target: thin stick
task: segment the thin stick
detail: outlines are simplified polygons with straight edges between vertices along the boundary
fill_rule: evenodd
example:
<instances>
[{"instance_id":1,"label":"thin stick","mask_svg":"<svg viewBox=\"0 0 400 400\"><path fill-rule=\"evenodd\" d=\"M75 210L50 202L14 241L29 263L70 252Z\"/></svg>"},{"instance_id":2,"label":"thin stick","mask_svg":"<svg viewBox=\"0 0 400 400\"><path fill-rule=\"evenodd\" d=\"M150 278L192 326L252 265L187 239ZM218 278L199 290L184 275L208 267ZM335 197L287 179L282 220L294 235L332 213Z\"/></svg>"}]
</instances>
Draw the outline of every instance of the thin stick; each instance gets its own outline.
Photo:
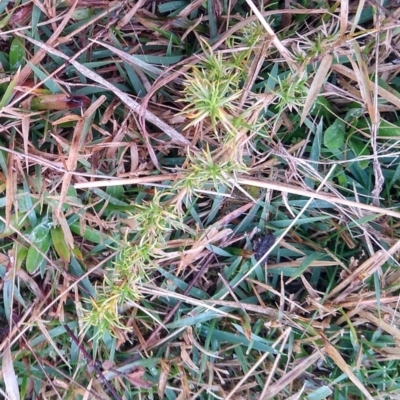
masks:
<instances>
[{"instance_id":1,"label":"thin stick","mask_svg":"<svg viewBox=\"0 0 400 400\"><path fill-rule=\"evenodd\" d=\"M274 190L280 192L285 192L311 198L325 201L335 205L336 204L344 205L368 211L379 214L391 216L400 219L400 213L390 209L386 209L345 199L327 194L319 193L303 189L290 185L281 182L273 181L267 179L261 180L239 176L235 180L235 184L247 185ZM111 181L106 180L102 181L92 182L78 183L73 186L77 189L81 189L114 186L141 184L163 181L164 180L174 180L180 178L180 175L176 174L169 174L167 175L159 175L146 177L126 179L118 179Z\"/></svg>"},{"instance_id":2,"label":"thin stick","mask_svg":"<svg viewBox=\"0 0 400 400\"><path fill-rule=\"evenodd\" d=\"M321 200L334 204L338 204L365 210L370 211L374 213L391 216L400 219L400 213L395 211L361 203L341 198L326 194L323 194L302 189L289 185L287 185L281 182L275 182L268 180L261 180L239 177L234 182L238 184L254 186L267 189L294 194Z\"/></svg>"},{"instance_id":3,"label":"thin stick","mask_svg":"<svg viewBox=\"0 0 400 400\"><path fill-rule=\"evenodd\" d=\"M103 374L99 368L98 369L97 363L93 358L86 350L79 341L67 324L63 324L63 326L66 331L67 332L83 354L87 361L92 363L93 368L109 390L116 400L122 400L122 399L117 393L114 388L108 381Z\"/></svg>"},{"instance_id":4,"label":"thin stick","mask_svg":"<svg viewBox=\"0 0 400 400\"><path fill-rule=\"evenodd\" d=\"M152 340L153 342L155 338L161 330L163 325L165 326L172 318L180 306L183 301L178 301L173 308L172 308L164 319L162 326L161 324L155 329L146 342L146 347L149 347L153 345ZM192 281L188 285L183 293L184 297L188 295L190 291L203 274L210 263L215 253L210 253Z\"/></svg>"}]
</instances>

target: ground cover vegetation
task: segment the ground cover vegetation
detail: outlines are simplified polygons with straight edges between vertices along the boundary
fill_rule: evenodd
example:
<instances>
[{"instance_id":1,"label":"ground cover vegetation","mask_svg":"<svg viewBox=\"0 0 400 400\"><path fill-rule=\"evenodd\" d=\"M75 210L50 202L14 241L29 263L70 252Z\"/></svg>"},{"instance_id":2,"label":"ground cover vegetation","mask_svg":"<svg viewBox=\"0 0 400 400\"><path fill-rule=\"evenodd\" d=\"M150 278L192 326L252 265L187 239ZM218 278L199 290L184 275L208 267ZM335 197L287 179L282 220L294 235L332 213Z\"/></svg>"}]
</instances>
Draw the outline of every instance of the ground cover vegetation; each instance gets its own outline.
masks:
<instances>
[{"instance_id":1,"label":"ground cover vegetation","mask_svg":"<svg viewBox=\"0 0 400 400\"><path fill-rule=\"evenodd\" d=\"M142 0L133 1L77 0L1 0L0 5L0 365L0 398L16 399L400 399L399 231L400 46L399 1Z\"/></svg>"}]
</instances>

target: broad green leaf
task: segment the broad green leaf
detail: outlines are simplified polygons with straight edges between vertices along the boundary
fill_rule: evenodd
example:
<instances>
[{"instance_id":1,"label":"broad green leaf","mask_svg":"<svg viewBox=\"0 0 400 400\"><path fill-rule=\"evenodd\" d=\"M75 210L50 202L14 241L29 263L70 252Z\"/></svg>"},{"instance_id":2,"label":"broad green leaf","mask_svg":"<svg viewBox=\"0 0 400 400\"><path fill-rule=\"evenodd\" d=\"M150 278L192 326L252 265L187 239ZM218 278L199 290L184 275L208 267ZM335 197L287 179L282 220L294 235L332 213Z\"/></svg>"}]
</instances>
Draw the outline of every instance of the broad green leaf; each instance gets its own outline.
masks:
<instances>
[{"instance_id":1,"label":"broad green leaf","mask_svg":"<svg viewBox=\"0 0 400 400\"><path fill-rule=\"evenodd\" d=\"M0 109L2 109L4 107L12 100L13 96L13 91L18 81L19 77L19 72L17 72L9 83L5 91L3 96L0 101Z\"/></svg>"},{"instance_id":2,"label":"broad green leaf","mask_svg":"<svg viewBox=\"0 0 400 400\"><path fill-rule=\"evenodd\" d=\"M77 21L87 19L93 15L93 10L89 8L79 8L74 11L72 18Z\"/></svg>"},{"instance_id":3,"label":"broad green leaf","mask_svg":"<svg viewBox=\"0 0 400 400\"><path fill-rule=\"evenodd\" d=\"M385 120L381 119L378 129L378 137L400 137L400 123L398 122L392 123ZM367 135L371 135L371 123L369 119L362 118L364 119L358 119L356 127L364 131Z\"/></svg>"},{"instance_id":4,"label":"broad green leaf","mask_svg":"<svg viewBox=\"0 0 400 400\"><path fill-rule=\"evenodd\" d=\"M187 6L187 1L183 1L179 0L180 1L172 1L168 2L158 5L158 9L160 13L164 13L173 12L178 10L179 11L186 6Z\"/></svg>"},{"instance_id":5,"label":"broad green leaf","mask_svg":"<svg viewBox=\"0 0 400 400\"><path fill-rule=\"evenodd\" d=\"M41 266L50 247L51 241L51 237L49 231L49 227L44 224L40 224L31 231L30 237L30 241L32 245L29 249L26 261L26 268L28 272L32 274Z\"/></svg>"},{"instance_id":6,"label":"broad green leaf","mask_svg":"<svg viewBox=\"0 0 400 400\"><path fill-rule=\"evenodd\" d=\"M84 258L82 253L80 249L79 248L75 246L72 250L72 253L75 258L79 261L82 261Z\"/></svg>"},{"instance_id":7,"label":"broad green leaf","mask_svg":"<svg viewBox=\"0 0 400 400\"><path fill-rule=\"evenodd\" d=\"M247 314L243 312L242 315L242 320L241 318L243 333L248 340L251 341L252 339L252 327L251 323L250 318Z\"/></svg>"},{"instance_id":8,"label":"broad green leaf","mask_svg":"<svg viewBox=\"0 0 400 400\"><path fill-rule=\"evenodd\" d=\"M312 262L322 258L325 254L315 252L311 254L304 258L304 259L299 266L294 274L290 277L294 280L301 276L308 268Z\"/></svg>"},{"instance_id":9,"label":"broad green leaf","mask_svg":"<svg viewBox=\"0 0 400 400\"><path fill-rule=\"evenodd\" d=\"M328 149L332 150L336 150L342 147L344 143L345 129L345 124L340 119L336 119L331 126L326 129L324 136L324 144Z\"/></svg>"},{"instance_id":10,"label":"broad green leaf","mask_svg":"<svg viewBox=\"0 0 400 400\"><path fill-rule=\"evenodd\" d=\"M292 224L294 225L292 226L304 225L302 224L317 222L332 218L329 216L320 216L322 217L317 217L301 218L295 222L293 224L293 220L288 219L284 220L276 221L272 221L270 222L271 226L278 228L284 228Z\"/></svg>"},{"instance_id":11,"label":"broad green leaf","mask_svg":"<svg viewBox=\"0 0 400 400\"><path fill-rule=\"evenodd\" d=\"M2 297L5 316L9 323L12 319L12 313L14 298L13 300L14 283L12 279L5 279L3 283L2 292Z\"/></svg>"},{"instance_id":12,"label":"broad green leaf","mask_svg":"<svg viewBox=\"0 0 400 400\"><path fill-rule=\"evenodd\" d=\"M347 122L359 119L362 115L363 115L364 111L361 107L354 106L356 107L351 107L346 113L344 119Z\"/></svg>"},{"instance_id":13,"label":"broad green leaf","mask_svg":"<svg viewBox=\"0 0 400 400\"><path fill-rule=\"evenodd\" d=\"M53 94L58 94L62 93L62 91L61 87L57 84L55 80L51 78L49 78L47 74L43 72L44 71L28 61L28 64L32 71L39 80L44 81L44 85L48 88L50 92L46 91L49 93L42 93L50 95Z\"/></svg>"},{"instance_id":14,"label":"broad green leaf","mask_svg":"<svg viewBox=\"0 0 400 400\"><path fill-rule=\"evenodd\" d=\"M8 5L11 1L12 0L5 0L0 2L0 15L3 14L4 11ZM11 14L8 18L8 19L10 18L12 14L10 13ZM0 28L2 28L4 27L0 25Z\"/></svg>"},{"instance_id":15,"label":"broad green leaf","mask_svg":"<svg viewBox=\"0 0 400 400\"><path fill-rule=\"evenodd\" d=\"M26 52L25 51L25 42L22 38L18 37L14 38L11 44L9 55L10 63L10 68L12 71L16 71L19 67L24 65L25 61Z\"/></svg>"},{"instance_id":16,"label":"broad green leaf","mask_svg":"<svg viewBox=\"0 0 400 400\"><path fill-rule=\"evenodd\" d=\"M309 114L312 116L322 116L327 119L332 118L333 107L325 97L319 96L315 101L313 105L310 110Z\"/></svg>"},{"instance_id":17,"label":"broad green leaf","mask_svg":"<svg viewBox=\"0 0 400 400\"><path fill-rule=\"evenodd\" d=\"M7 227L3 221L0 221L0 239L7 237L11 235L15 234L15 229L19 230L28 224L28 220L24 218L24 214L22 213L17 213L19 214L14 214L11 216L11 220L9 225Z\"/></svg>"},{"instance_id":18,"label":"broad green leaf","mask_svg":"<svg viewBox=\"0 0 400 400\"><path fill-rule=\"evenodd\" d=\"M17 271L20 268L23 262L26 258L28 253L28 247L24 246L17 242L15 242L13 248L13 253L16 260L15 262Z\"/></svg>"},{"instance_id":19,"label":"broad green leaf","mask_svg":"<svg viewBox=\"0 0 400 400\"><path fill-rule=\"evenodd\" d=\"M121 185L119 186L108 186L106 189L106 193L113 197L114 198L119 200L123 200L125 191L123 186Z\"/></svg>"},{"instance_id":20,"label":"broad green leaf","mask_svg":"<svg viewBox=\"0 0 400 400\"><path fill-rule=\"evenodd\" d=\"M321 386L321 387L307 395L306 399L309 400L322 400L327 398L331 396L332 392L332 390L327 386Z\"/></svg>"},{"instance_id":21,"label":"broad green leaf","mask_svg":"<svg viewBox=\"0 0 400 400\"><path fill-rule=\"evenodd\" d=\"M85 232L81 232L81 228L79 223L77 222L76 222L72 224L71 223L70 228L72 232L79 235L83 237L84 239L96 244L103 243L106 238L104 234L103 236L100 232L100 231L94 229L87 226L85 226L84 231Z\"/></svg>"},{"instance_id":22,"label":"broad green leaf","mask_svg":"<svg viewBox=\"0 0 400 400\"><path fill-rule=\"evenodd\" d=\"M358 138L353 136L349 141L348 144L351 150L352 150L356 157L369 156L370 154L368 144L366 144L361 140ZM362 161L358 161L359 166L362 170L367 168L369 164L369 160L360 160Z\"/></svg>"},{"instance_id":23,"label":"broad green leaf","mask_svg":"<svg viewBox=\"0 0 400 400\"><path fill-rule=\"evenodd\" d=\"M381 137L388 137L392 136L395 137L399 137L400 135L400 129L399 122L392 123L385 120L381 120L379 125L378 132L378 136Z\"/></svg>"},{"instance_id":24,"label":"broad green leaf","mask_svg":"<svg viewBox=\"0 0 400 400\"><path fill-rule=\"evenodd\" d=\"M60 257L63 260L69 263L71 255L71 253L68 245L65 239L65 237L63 231L61 227L57 227L50 230L52 242L55 249L57 253Z\"/></svg>"}]
</instances>

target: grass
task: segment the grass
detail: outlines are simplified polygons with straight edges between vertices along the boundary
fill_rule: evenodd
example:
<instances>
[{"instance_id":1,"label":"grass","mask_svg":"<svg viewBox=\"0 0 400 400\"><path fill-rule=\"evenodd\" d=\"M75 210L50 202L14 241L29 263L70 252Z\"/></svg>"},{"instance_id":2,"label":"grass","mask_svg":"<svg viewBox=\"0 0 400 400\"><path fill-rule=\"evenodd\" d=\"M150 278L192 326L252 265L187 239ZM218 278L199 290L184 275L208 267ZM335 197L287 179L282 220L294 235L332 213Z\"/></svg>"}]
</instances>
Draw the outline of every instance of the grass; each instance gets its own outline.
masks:
<instances>
[{"instance_id":1,"label":"grass","mask_svg":"<svg viewBox=\"0 0 400 400\"><path fill-rule=\"evenodd\" d=\"M399 12L392 1L338 2L304 0L300 2L206 1L38 2L5 0L0 3L0 283L0 397L7 399L400 399L399 352L399 195L400 81L398 77Z\"/></svg>"}]
</instances>

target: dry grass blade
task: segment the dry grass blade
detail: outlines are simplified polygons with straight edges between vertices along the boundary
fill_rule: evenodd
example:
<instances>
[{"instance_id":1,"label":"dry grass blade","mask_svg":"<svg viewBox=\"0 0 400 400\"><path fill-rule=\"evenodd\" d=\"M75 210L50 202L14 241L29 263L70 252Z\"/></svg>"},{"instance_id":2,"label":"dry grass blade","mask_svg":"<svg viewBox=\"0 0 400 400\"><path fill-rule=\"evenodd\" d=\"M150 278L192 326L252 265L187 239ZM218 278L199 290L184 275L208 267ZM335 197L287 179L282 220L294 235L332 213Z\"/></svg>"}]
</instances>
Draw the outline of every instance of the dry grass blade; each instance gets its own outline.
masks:
<instances>
[{"instance_id":1,"label":"dry grass blade","mask_svg":"<svg viewBox=\"0 0 400 400\"><path fill-rule=\"evenodd\" d=\"M314 103L331 67L333 58L330 54L326 54L322 59L311 85L305 101L301 116L300 124L303 124L305 119L308 115L310 110Z\"/></svg>"},{"instance_id":2,"label":"dry grass blade","mask_svg":"<svg viewBox=\"0 0 400 400\"><path fill-rule=\"evenodd\" d=\"M70 150L68 158L66 162L66 167L68 172L76 169L80 152L84 146L86 137L89 131L90 125L90 121L93 116L95 112L105 100L105 96L100 96L83 114L82 118L78 121L75 127L74 132L73 138L70 146ZM58 211L60 213L64 203L67 192L70 186L71 179L72 177L70 173L66 173L63 178Z\"/></svg>"},{"instance_id":3,"label":"dry grass blade","mask_svg":"<svg viewBox=\"0 0 400 400\"><path fill-rule=\"evenodd\" d=\"M292 330L293 329L289 328L284 332L282 339L282 342L280 347L279 352L275 359L274 363L271 369L271 371L268 371L268 376L263 390L261 394L260 395L260 400L265 398L269 388L270 383L273 378L273 371L276 371L278 367L280 358L281 358L282 354L284 354L284 348L286 345L289 338L289 335Z\"/></svg>"},{"instance_id":4,"label":"dry grass blade","mask_svg":"<svg viewBox=\"0 0 400 400\"><path fill-rule=\"evenodd\" d=\"M380 86L377 86L376 90L379 95L396 106L396 107L400 108L400 98L393 94L387 90ZM345 66L337 64L336 64L332 66L334 70L355 81L359 81L358 80L357 76L354 71ZM374 83L369 80L368 81L369 88L372 88L373 91L375 91L375 87Z\"/></svg>"},{"instance_id":5,"label":"dry grass blade","mask_svg":"<svg viewBox=\"0 0 400 400\"><path fill-rule=\"evenodd\" d=\"M370 312L363 310L357 310L357 314L362 318L363 318L371 323L373 323L376 327L385 331L393 337L396 341L398 347L400 348L400 330L395 326L391 325L380 318L376 317L375 315Z\"/></svg>"},{"instance_id":6,"label":"dry grass blade","mask_svg":"<svg viewBox=\"0 0 400 400\"><path fill-rule=\"evenodd\" d=\"M297 188L287 184L278 183L267 180L260 180L250 179L242 177L237 177L237 183L245 185L249 185L264 188L270 189L278 191L291 193L307 197L311 197L315 199L324 200L332 204L336 204L345 205L359 209L372 212L383 215L388 215L392 216L396 218L400 218L400 213L389 209L385 209L374 206L369 205L348 200L330 195L326 195L309 191L302 189Z\"/></svg>"},{"instance_id":7,"label":"dry grass blade","mask_svg":"<svg viewBox=\"0 0 400 400\"><path fill-rule=\"evenodd\" d=\"M296 365L293 369L282 376L279 380L272 384L261 400L265 400L274 399L283 389L289 385L296 379L303 374L305 370L317 362L323 355L323 351L315 351L311 356L307 357L302 361Z\"/></svg>"},{"instance_id":8,"label":"dry grass blade","mask_svg":"<svg viewBox=\"0 0 400 400\"><path fill-rule=\"evenodd\" d=\"M149 294L154 296L165 297L170 297L180 301L195 305L197 307L201 307L215 312L219 315L224 316L228 316L236 320L240 320L240 318L233 315L220 309L218 309L201 300L198 300L191 298L188 296L177 293L171 293L170 291L160 288L155 287L157 286L152 286L146 285L146 287L143 287L143 293Z\"/></svg>"},{"instance_id":9,"label":"dry grass blade","mask_svg":"<svg viewBox=\"0 0 400 400\"><path fill-rule=\"evenodd\" d=\"M297 71L298 68L295 63L291 54L288 50L282 43L277 36L269 24L255 5L252 0L245 0L254 13L270 37L272 42L281 55L287 63L292 69L293 71ZM287 10L290 12L292 10Z\"/></svg>"},{"instance_id":10,"label":"dry grass blade","mask_svg":"<svg viewBox=\"0 0 400 400\"><path fill-rule=\"evenodd\" d=\"M17 377L15 373L9 340L7 338L5 345L5 349L2 355L2 368L3 378L5 383L8 399L13 400L20 400L20 395Z\"/></svg>"},{"instance_id":11,"label":"dry grass blade","mask_svg":"<svg viewBox=\"0 0 400 400\"><path fill-rule=\"evenodd\" d=\"M269 48L271 43L271 39L266 39L260 48L257 52L255 57L252 62L245 84L244 82L243 91L239 102L238 109L242 109L245 103L246 99L250 93L253 86L257 78L265 60L267 52Z\"/></svg>"},{"instance_id":12,"label":"dry grass blade","mask_svg":"<svg viewBox=\"0 0 400 400\"><path fill-rule=\"evenodd\" d=\"M58 38L57 42L60 44L68 43L75 37L85 31L89 27L105 17L106 17L111 13L117 10L122 6L123 2L112 2L107 4L107 6L105 10L94 17L90 19L89 24L81 24L73 31L62 37Z\"/></svg>"},{"instance_id":13,"label":"dry grass blade","mask_svg":"<svg viewBox=\"0 0 400 400\"><path fill-rule=\"evenodd\" d=\"M57 28L45 44L50 48L56 44L59 37L65 28L68 23L69 23L79 1L76 1L69 9L60 23L58 23ZM28 64L21 70L18 82L19 85L22 85L25 81L31 74L32 72L31 68L29 64ZM31 64L35 65L39 64L46 55L46 50L41 48L41 50L39 51L29 60Z\"/></svg>"},{"instance_id":14,"label":"dry grass blade","mask_svg":"<svg viewBox=\"0 0 400 400\"><path fill-rule=\"evenodd\" d=\"M375 253L369 258L347 277L327 294L326 299L331 299L336 293L341 293L343 289L350 285L357 286L355 285L361 286L362 283L376 271L379 271L384 264L390 259L393 259L394 255L400 250L400 239L388 250L381 250ZM353 289L350 287L350 292Z\"/></svg>"},{"instance_id":15,"label":"dry grass blade","mask_svg":"<svg viewBox=\"0 0 400 400\"><path fill-rule=\"evenodd\" d=\"M178 277L182 271L186 270L186 267L193 263L197 259L198 259L205 248L211 244L215 244L225 239L231 235L232 231L233 230L227 229L220 231L216 228L212 228L204 233L193 245L189 250L184 251L181 257L176 274Z\"/></svg>"},{"instance_id":16,"label":"dry grass blade","mask_svg":"<svg viewBox=\"0 0 400 400\"><path fill-rule=\"evenodd\" d=\"M242 301L241 306L245 310L250 312L254 312L259 314L268 316L272 318L278 318L278 311L272 307L268 307L250 304L244 303ZM237 308L238 306L236 302L220 300L207 300L207 303L224 306L228 307Z\"/></svg>"},{"instance_id":17,"label":"dry grass blade","mask_svg":"<svg viewBox=\"0 0 400 400\"><path fill-rule=\"evenodd\" d=\"M326 201L333 204L347 205L347 206L372 212L379 214L392 216L396 218L400 218L400 213L395 211L352 201L330 195L326 195L302 189L283 183L278 183L264 179L266 180L251 179L243 177L237 177L236 184L247 185L274 190L281 192L285 192ZM153 177L125 179L109 181L101 181L82 183L78 183L73 186L76 188L88 188L114 186L133 184L157 182L170 179L177 179L179 175L172 174L167 175L162 175Z\"/></svg>"},{"instance_id":18,"label":"dry grass blade","mask_svg":"<svg viewBox=\"0 0 400 400\"><path fill-rule=\"evenodd\" d=\"M379 117L379 112L374 106L371 95L371 81L369 80L367 67L361 55L361 50L357 42L353 42L353 47L354 53L356 57L357 63L350 57L350 61L353 67L354 73L357 79L363 101L364 101L370 116L372 124L375 125L378 123Z\"/></svg>"},{"instance_id":19,"label":"dry grass blade","mask_svg":"<svg viewBox=\"0 0 400 400\"><path fill-rule=\"evenodd\" d=\"M117 179L102 181L87 182L77 183L73 186L77 189L95 188L104 187L109 187L126 185L147 184L155 183L164 181L180 179L178 174L161 174L163 175L150 176L137 178L123 179Z\"/></svg>"},{"instance_id":20,"label":"dry grass blade","mask_svg":"<svg viewBox=\"0 0 400 400\"><path fill-rule=\"evenodd\" d=\"M347 29L348 21L349 5L349 1L347 0L341 0L340 5L340 36L343 40L344 39Z\"/></svg>"},{"instance_id":21,"label":"dry grass blade","mask_svg":"<svg viewBox=\"0 0 400 400\"><path fill-rule=\"evenodd\" d=\"M344 372L360 391L364 394L365 398L369 400L373 400L374 398L367 390L363 384L362 384L336 348L332 345L326 336L321 332L319 332L324 344L324 347L327 355L332 358L336 365Z\"/></svg>"},{"instance_id":22,"label":"dry grass blade","mask_svg":"<svg viewBox=\"0 0 400 400\"><path fill-rule=\"evenodd\" d=\"M75 60L71 59L61 52L51 47L24 35L20 35L45 51L68 61L75 67L77 71L81 73L88 78L108 89L116 95L134 112L139 113L140 111L140 104L135 101L115 86L110 83L99 75ZM146 109L143 114L146 120L154 124L172 139L174 143L186 146L190 146L190 142L186 138L155 115Z\"/></svg>"},{"instance_id":23,"label":"dry grass blade","mask_svg":"<svg viewBox=\"0 0 400 400\"><path fill-rule=\"evenodd\" d=\"M227 400L231 399L234 395L243 385L250 376L255 372L259 365L261 365L269 354L269 352L265 352L247 373L243 377L230 392L224 399ZM287 340L292 329L289 328L270 346L275 349L278 345L280 343L283 345ZM275 367L270 371L268 371L269 377L272 377L275 371L276 365L275 362ZM280 358L278 353L277 359ZM260 400L263 398L260 395Z\"/></svg>"},{"instance_id":24,"label":"dry grass blade","mask_svg":"<svg viewBox=\"0 0 400 400\"><path fill-rule=\"evenodd\" d=\"M29 138L30 117L29 115L23 115L22 118L21 125L23 138L24 144L23 142L24 148L24 152L26 156L28 154ZM28 170L29 165L28 162L26 167Z\"/></svg>"},{"instance_id":25,"label":"dry grass blade","mask_svg":"<svg viewBox=\"0 0 400 400\"><path fill-rule=\"evenodd\" d=\"M92 39L90 40L94 43L100 44L99 45L108 49L114 53L118 56L123 60L133 66L136 67L142 68L158 76L164 73L163 69L156 67L130 55L114 47L109 45L106 43L101 42L97 40Z\"/></svg>"},{"instance_id":26,"label":"dry grass blade","mask_svg":"<svg viewBox=\"0 0 400 400\"><path fill-rule=\"evenodd\" d=\"M39 329L46 338L47 340L51 345L54 350L57 354L65 363L68 367L69 368L71 368L71 366L58 347L52 338L49 334L47 329L45 325L42 320L38 319L37 318L36 323L39 328Z\"/></svg>"},{"instance_id":27,"label":"dry grass blade","mask_svg":"<svg viewBox=\"0 0 400 400\"><path fill-rule=\"evenodd\" d=\"M0 377L4 390L0 396L57 398L72 397L96 398L247 399L381 398L400 394L398 307L399 302L400 200L399 178L400 92L397 13L393 2L365 1L305 2L307 9L292 1L147 1L66 0L45 2L0 0L0 206L0 352L5 350ZM4 389L5 374L11 379Z\"/></svg>"},{"instance_id":28,"label":"dry grass blade","mask_svg":"<svg viewBox=\"0 0 400 400\"><path fill-rule=\"evenodd\" d=\"M356 29L360 19L362 11L363 11L365 4L365 0L361 0L358 2L356 14L353 19L351 31L350 29L350 35L353 35Z\"/></svg>"},{"instance_id":29,"label":"dry grass blade","mask_svg":"<svg viewBox=\"0 0 400 400\"><path fill-rule=\"evenodd\" d=\"M15 157L13 153L9 153L7 161L7 168L8 174L7 172L6 187L6 222L7 226L10 224L12 213L13 206L15 201L17 188L16 176L16 172L15 168L17 168L15 164ZM13 148L10 149L13 150Z\"/></svg>"},{"instance_id":30,"label":"dry grass blade","mask_svg":"<svg viewBox=\"0 0 400 400\"><path fill-rule=\"evenodd\" d=\"M126 25L129 24L132 19L137 12L146 2L146 0L138 0L123 17L118 23L117 25L117 29L121 29L122 28Z\"/></svg>"},{"instance_id":31,"label":"dry grass blade","mask_svg":"<svg viewBox=\"0 0 400 400\"><path fill-rule=\"evenodd\" d=\"M335 294L340 293L348 286L354 284L360 284L369 276L382 265L385 260L387 259L382 251L378 251L380 252L375 253L362 264L351 274L339 284L334 287L329 293L326 298L327 299L333 298Z\"/></svg>"}]
</instances>

